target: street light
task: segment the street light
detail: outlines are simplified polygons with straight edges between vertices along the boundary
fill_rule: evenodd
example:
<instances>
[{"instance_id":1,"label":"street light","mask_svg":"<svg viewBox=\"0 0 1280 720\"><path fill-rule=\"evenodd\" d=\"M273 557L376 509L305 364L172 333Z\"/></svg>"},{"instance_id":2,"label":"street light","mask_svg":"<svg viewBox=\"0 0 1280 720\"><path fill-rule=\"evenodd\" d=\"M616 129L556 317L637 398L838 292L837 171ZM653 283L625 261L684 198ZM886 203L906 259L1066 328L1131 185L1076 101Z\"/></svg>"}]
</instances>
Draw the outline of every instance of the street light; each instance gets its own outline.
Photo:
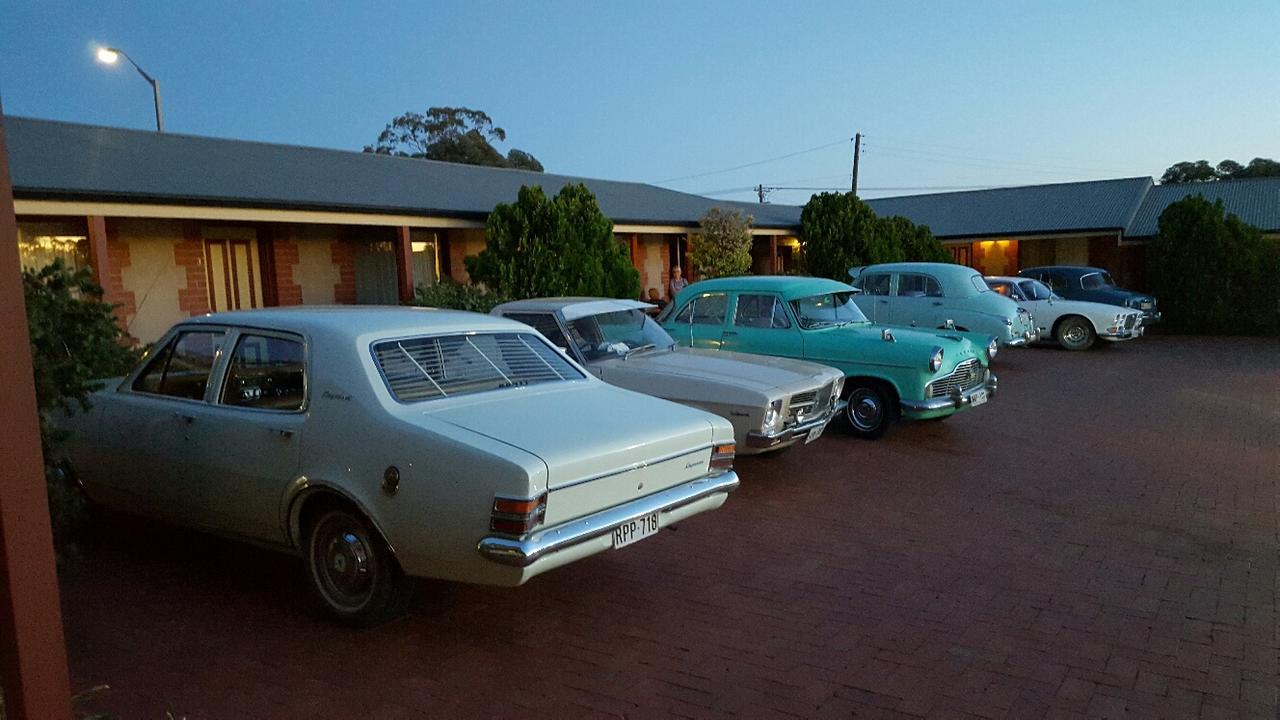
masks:
<instances>
[{"instance_id":1,"label":"street light","mask_svg":"<svg viewBox=\"0 0 1280 720\"><path fill-rule=\"evenodd\" d=\"M141 76L152 86L153 92L157 132L163 132L163 124L159 86L158 81L147 73L125 52L116 48L104 47L99 47L96 53L97 61L107 65L115 65L121 57L129 61Z\"/></svg>"}]
</instances>

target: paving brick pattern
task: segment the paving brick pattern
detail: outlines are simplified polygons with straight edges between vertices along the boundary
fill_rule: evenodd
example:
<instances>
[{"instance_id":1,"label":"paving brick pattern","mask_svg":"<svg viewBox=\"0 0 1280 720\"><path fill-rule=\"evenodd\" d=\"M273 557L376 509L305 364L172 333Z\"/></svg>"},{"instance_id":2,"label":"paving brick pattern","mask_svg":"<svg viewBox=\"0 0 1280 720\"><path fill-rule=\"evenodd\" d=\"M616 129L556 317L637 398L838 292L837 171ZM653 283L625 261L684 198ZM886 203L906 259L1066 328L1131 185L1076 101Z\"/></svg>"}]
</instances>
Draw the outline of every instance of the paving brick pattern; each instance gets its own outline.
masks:
<instances>
[{"instance_id":1,"label":"paving brick pattern","mask_svg":"<svg viewBox=\"0 0 1280 720\"><path fill-rule=\"evenodd\" d=\"M76 687L111 684L93 706L129 718L158 718L167 705L191 718L689 717L1275 718L1277 714L1277 483L1280 479L1280 342L1156 338L1082 354L1046 349L1008 351L999 364L1001 394L991 405L944 422L900 426L880 443L859 442L834 431L814 445L773 458L740 460L744 485L720 511L685 521L677 531L555 571L515 590L426 582L414 615L369 632L335 628L312 611L298 565L289 558L205 536L118 520L107 524L63 587L68 640Z\"/></svg>"}]
</instances>

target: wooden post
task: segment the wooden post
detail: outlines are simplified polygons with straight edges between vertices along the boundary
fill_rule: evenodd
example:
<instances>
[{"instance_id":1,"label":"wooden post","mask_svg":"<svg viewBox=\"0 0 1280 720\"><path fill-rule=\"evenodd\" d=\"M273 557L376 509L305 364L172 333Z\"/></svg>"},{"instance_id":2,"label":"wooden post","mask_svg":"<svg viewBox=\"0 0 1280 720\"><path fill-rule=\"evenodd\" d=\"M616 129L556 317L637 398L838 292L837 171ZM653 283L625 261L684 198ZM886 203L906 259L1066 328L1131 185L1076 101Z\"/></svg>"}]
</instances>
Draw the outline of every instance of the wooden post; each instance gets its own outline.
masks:
<instances>
[{"instance_id":1,"label":"wooden post","mask_svg":"<svg viewBox=\"0 0 1280 720\"><path fill-rule=\"evenodd\" d=\"M89 251L89 260L94 282L106 289L111 270L108 257L106 223L104 216L86 216ZM111 302L113 300L104 296L105 301Z\"/></svg>"},{"instance_id":2,"label":"wooden post","mask_svg":"<svg viewBox=\"0 0 1280 720\"><path fill-rule=\"evenodd\" d=\"M395 246L395 251L398 280L399 299L401 304L410 304L414 297L415 289L413 279L411 228L407 226L397 227L397 236Z\"/></svg>"},{"instance_id":3,"label":"wooden post","mask_svg":"<svg viewBox=\"0 0 1280 720\"><path fill-rule=\"evenodd\" d=\"M0 364L0 417L5 417L5 432L0 433L0 461L5 469L0 475L0 684L3 688L6 717L10 720L68 720L70 716L70 694L58 588L44 476L25 308L20 272L16 226L3 129L3 112L0 108L0 347L7 348L6 361Z\"/></svg>"}]
</instances>

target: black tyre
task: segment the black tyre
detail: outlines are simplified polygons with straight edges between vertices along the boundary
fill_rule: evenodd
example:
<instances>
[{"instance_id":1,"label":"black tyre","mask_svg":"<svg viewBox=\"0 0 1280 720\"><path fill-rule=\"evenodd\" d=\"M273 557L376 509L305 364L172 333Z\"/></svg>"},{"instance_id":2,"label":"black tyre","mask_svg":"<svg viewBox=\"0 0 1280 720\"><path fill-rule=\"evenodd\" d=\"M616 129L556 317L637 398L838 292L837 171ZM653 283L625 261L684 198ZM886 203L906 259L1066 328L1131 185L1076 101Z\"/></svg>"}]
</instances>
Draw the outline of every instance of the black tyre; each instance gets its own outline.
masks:
<instances>
[{"instance_id":1,"label":"black tyre","mask_svg":"<svg viewBox=\"0 0 1280 720\"><path fill-rule=\"evenodd\" d=\"M331 504L314 514L307 526L304 542L304 559L312 589L327 614L342 623L364 627L376 625L400 615L407 604L409 585L386 544L368 521L349 507Z\"/></svg>"},{"instance_id":2,"label":"black tyre","mask_svg":"<svg viewBox=\"0 0 1280 720\"><path fill-rule=\"evenodd\" d=\"M876 439L882 436L897 418L899 410L896 398L883 383L871 381L855 381L847 385L845 414L846 426L854 436L864 439Z\"/></svg>"},{"instance_id":3,"label":"black tyre","mask_svg":"<svg viewBox=\"0 0 1280 720\"><path fill-rule=\"evenodd\" d=\"M1055 330L1055 336L1059 344L1065 349L1075 351L1087 350L1095 343L1096 335L1091 323L1087 319L1077 316L1070 316L1060 321Z\"/></svg>"}]
</instances>

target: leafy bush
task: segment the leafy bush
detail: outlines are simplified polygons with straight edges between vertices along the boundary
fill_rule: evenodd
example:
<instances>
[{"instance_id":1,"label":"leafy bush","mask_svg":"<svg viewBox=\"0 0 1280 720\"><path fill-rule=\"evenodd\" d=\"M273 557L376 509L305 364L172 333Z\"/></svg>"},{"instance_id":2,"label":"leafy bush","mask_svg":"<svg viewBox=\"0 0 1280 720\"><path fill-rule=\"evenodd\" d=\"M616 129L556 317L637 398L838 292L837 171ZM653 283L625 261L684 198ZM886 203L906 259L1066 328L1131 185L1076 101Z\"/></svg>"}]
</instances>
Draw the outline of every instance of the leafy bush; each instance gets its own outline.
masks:
<instances>
[{"instance_id":1,"label":"leafy bush","mask_svg":"<svg viewBox=\"0 0 1280 720\"><path fill-rule=\"evenodd\" d=\"M37 404L40 412L40 429L55 546L61 561L69 549L69 539L83 514L82 499L66 479L58 460L58 446L66 437L49 422L50 413L83 411L89 408L89 395L101 387L99 380L123 374L137 361L138 353L125 343L128 339L115 319L111 305L101 301L102 291L92 280L89 269L71 270L59 259L39 270L24 270L22 276L27 315Z\"/></svg>"},{"instance_id":2,"label":"leafy bush","mask_svg":"<svg viewBox=\"0 0 1280 720\"><path fill-rule=\"evenodd\" d=\"M1265 238L1259 229L1226 212L1221 200L1211 203L1200 196L1192 196L1171 204L1158 220L1159 233L1147 248L1148 284L1160 303L1164 319L1161 327L1172 331L1202 334L1280 334L1280 243Z\"/></svg>"},{"instance_id":3,"label":"leafy bush","mask_svg":"<svg viewBox=\"0 0 1280 720\"><path fill-rule=\"evenodd\" d=\"M443 278L440 282L430 286L418 285L412 305L487 313L497 305L511 299L479 285L465 285Z\"/></svg>"},{"instance_id":4,"label":"leafy bush","mask_svg":"<svg viewBox=\"0 0 1280 720\"><path fill-rule=\"evenodd\" d=\"M704 279L742 275L750 270L752 262L750 251L752 246L751 225L754 219L749 215L745 218L737 211L729 212L716 207L709 210L699 221L701 232L691 237L688 250L689 261L697 270L699 276Z\"/></svg>"},{"instance_id":5,"label":"leafy bush","mask_svg":"<svg viewBox=\"0 0 1280 720\"><path fill-rule=\"evenodd\" d=\"M807 269L814 275L847 281L849 268L880 263L910 261L953 262L952 258L926 226L919 226L902 217L879 218L869 205L850 193L822 193L813 196L801 212L801 240Z\"/></svg>"},{"instance_id":6,"label":"leafy bush","mask_svg":"<svg viewBox=\"0 0 1280 720\"><path fill-rule=\"evenodd\" d=\"M613 222L601 212L593 194L583 184L568 184L553 198L548 198L539 187L522 186L515 204L498 204L487 218L486 247L478 256L466 258L465 263L472 280L484 284L501 295L519 299L548 296L594 296L632 298L640 295L639 273L632 266L625 246L613 235Z\"/></svg>"}]
</instances>

